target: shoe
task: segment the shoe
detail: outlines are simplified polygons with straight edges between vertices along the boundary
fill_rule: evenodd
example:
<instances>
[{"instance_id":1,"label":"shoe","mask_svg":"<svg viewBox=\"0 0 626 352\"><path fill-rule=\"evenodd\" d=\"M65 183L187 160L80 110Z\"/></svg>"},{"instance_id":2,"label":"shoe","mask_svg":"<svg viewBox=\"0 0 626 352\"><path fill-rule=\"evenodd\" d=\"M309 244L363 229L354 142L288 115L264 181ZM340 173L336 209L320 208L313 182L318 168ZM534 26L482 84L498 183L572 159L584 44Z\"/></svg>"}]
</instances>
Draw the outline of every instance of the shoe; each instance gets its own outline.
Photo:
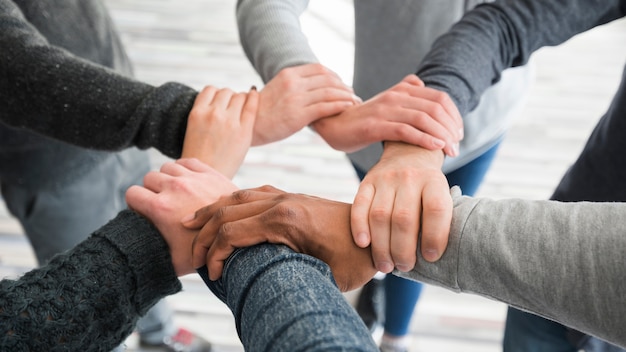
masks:
<instances>
[{"instance_id":1,"label":"shoe","mask_svg":"<svg viewBox=\"0 0 626 352\"><path fill-rule=\"evenodd\" d=\"M382 342L380 346L380 351L383 352L408 352L408 348L405 346L396 346L391 344L387 344L384 342Z\"/></svg>"},{"instance_id":2,"label":"shoe","mask_svg":"<svg viewBox=\"0 0 626 352\"><path fill-rule=\"evenodd\" d=\"M372 334L382 326L384 322L384 289L383 280L377 279L373 279L364 285L359 295L355 308L358 314Z\"/></svg>"},{"instance_id":3,"label":"shoe","mask_svg":"<svg viewBox=\"0 0 626 352\"><path fill-rule=\"evenodd\" d=\"M209 352L212 350L212 346L210 342L188 330L183 328L179 328L176 334L164 338L162 343L156 344L151 344L140 340L139 344L140 348L147 351L180 352Z\"/></svg>"}]
</instances>

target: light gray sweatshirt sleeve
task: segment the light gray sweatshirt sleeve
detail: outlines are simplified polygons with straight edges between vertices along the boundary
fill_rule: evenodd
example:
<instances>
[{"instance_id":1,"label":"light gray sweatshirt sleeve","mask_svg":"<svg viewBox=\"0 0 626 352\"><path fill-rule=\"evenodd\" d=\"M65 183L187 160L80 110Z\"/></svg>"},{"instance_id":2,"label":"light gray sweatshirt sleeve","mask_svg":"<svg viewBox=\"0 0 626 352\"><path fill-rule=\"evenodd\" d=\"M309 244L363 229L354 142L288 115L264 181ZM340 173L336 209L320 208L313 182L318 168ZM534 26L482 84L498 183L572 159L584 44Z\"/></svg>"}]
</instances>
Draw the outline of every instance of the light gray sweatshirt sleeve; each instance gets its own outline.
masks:
<instances>
[{"instance_id":1,"label":"light gray sweatshirt sleeve","mask_svg":"<svg viewBox=\"0 0 626 352\"><path fill-rule=\"evenodd\" d=\"M238 0L236 14L241 44L248 58L265 83L269 81L283 68L305 64L319 62L308 43L308 39L302 31L299 18L308 6L309 0Z\"/></svg>"},{"instance_id":2,"label":"light gray sweatshirt sleeve","mask_svg":"<svg viewBox=\"0 0 626 352\"><path fill-rule=\"evenodd\" d=\"M456 187L453 191L454 203L454 214L448 247L441 260L435 263L428 263L418 254L418 265L409 273L394 272L397 275L447 288L459 292L478 294L542 316L622 346L626 346L626 307L622 296L626 289L626 259L623 252L626 247L626 203L595 203L585 202L567 203L513 199L505 200L494 200L464 197Z\"/></svg>"}]
</instances>

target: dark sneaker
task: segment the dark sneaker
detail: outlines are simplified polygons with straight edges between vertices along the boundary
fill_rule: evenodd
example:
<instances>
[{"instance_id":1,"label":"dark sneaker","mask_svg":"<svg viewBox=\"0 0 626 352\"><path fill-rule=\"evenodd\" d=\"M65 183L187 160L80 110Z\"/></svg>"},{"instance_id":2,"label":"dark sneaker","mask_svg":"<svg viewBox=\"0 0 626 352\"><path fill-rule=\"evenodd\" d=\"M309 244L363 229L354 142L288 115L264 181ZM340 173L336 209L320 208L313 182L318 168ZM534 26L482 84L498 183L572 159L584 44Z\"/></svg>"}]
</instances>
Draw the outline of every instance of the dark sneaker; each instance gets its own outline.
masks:
<instances>
[{"instance_id":1,"label":"dark sneaker","mask_svg":"<svg viewBox=\"0 0 626 352\"><path fill-rule=\"evenodd\" d=\"M163 342L159 344L149 344L140 340L140 348L143 350L153 352L159 351L168 352L210 352L212 349L211 343L190 331L180 327L175 335L165 337Z\"/></svg>"}]
</instances>

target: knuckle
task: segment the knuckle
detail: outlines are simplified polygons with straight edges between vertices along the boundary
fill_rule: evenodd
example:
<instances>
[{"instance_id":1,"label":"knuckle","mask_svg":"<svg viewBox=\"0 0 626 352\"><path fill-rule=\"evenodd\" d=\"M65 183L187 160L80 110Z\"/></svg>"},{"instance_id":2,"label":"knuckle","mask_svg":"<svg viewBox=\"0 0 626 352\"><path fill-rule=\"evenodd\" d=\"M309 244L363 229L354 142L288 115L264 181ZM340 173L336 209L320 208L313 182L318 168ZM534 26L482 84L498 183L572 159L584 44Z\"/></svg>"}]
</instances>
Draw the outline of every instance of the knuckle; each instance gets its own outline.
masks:
<instances>
[{"instance_id":1,"label":"knuckle","mask_svg":"<svg viewBox=\"0 0 626 352\"><path fill-rule=\"evenodd\" d=\"M152 205L153 209L157 212L162 212L169 211L171 207L170 202L166 199L162 197L158 197L153 201Z\"/></svg>"},{"instance_id":2,"label":"knuckle","mask_svg":"<svg viewBox=\"0 0 626 352\"><path fill-rule=\"evenodd\" d=\"M397 98L400 94L398 92L394 91L387 91L381 95L380 99L382 103L389 104L395 102Z\"/></svg>"},{"instance_id":3,"label":"knuckle","mask_svg":"<svg viewBox=\"0 0 626 352\"><path fill-rule=\"evenodd\" d=\"M229 239L230 239L232 235L232 230L231 232L232 227L229 223L225 223L220 225L217 229L216 234L219 239L220 237L220 243L224 244L229 243Z\"/></svg>"},{"instance_id":4,"label":"knuckle","mask_svg":"<svg viewBox=\"0 0 626 352\"><path fill-rule=\"evenodd\" d=\"M443 198L435 198L430 200L424 204L424 210L431 214L435 213L436 214L442 214L446 213L450 210L452 206L451 202L447 199Z\"/></svg>"},{"instance_id":5,"label":"knuckle","mask_svg":"<svg viewBox=\"0 0 626 352\"><path fill-rule=\"evenodd\" d=\"M430 117L426 112L422 111L417 111L417 112L415 116L415 121L418 125L423 126L425 123L429 122L431 118Z\"/></svg>"},{"instance_id":6,"label":"knuckle","mask_svg":"<svg viewBox=\"0 0 626 352\"><path fill-rule=\"evenodd\" d=\"M315 63L311 65L314 68L314 72L317 74L324 74L329 73L329 71L325 66L320 63Z\"/></svg>"},{"instance_id":7,"label":"knuckle","mask_svg":"<svg viewBox=\"0 0 626 352\"><path fill-rule=\"evenodd\" d=\"M217 209L216 209L214 213L213 214L213 219L219 223L223 223L222 224L220 227L220 230L223 225L225 217L226 218L228 211L228 207L221 207Z\"/></svg>"},{"instance_id":8,"label":"knuckle","mask_svg":"<svg viewBox=\"0 0 626 352\"><path fill-rule=\"evenodd\" d=\"M381 207L375 207L370 210L370 220L373 222L378 223L382 223L387 221L391 217L391 213L388 209Z\"/></svg>"},{"instance_id":9,"label":"knuckle","mask_svg":"<svg viewBox=\"0 0 626 352\"><path fill-rule=\"evenodd\" d=\"M183 178L177 177L169 180L170 185L172 188L173 189L177 191L181 190L185 190L188 188L188 184Z\"/></svg>"},{"instance_id":10,"label":"knuckle","mask_svg":"<svg viewBox=\"0 0 626 352\"><path fill-rule=\"evenodd\" d=\"M449 97L447 94L447 93L440 91L437 90L433 95L433 100L440 105L442 105L446 103L449 99Z\"/></svg>"},{"instance_id":11,"label":"knuckle","mask_svg":"<svg viewBox=\"0 0 626 352\"><path fill-rule=\"evenodd\" d=\"M275 213L273 215L280 217L287 220L294 220L298 218L299 211L294 207L289 204L289 203L282 202L273 207L271 213ZM279 198L283 197L284 196L279 196Z\"/></svg>"},{"instance_id":12,"label":"knuckle","mask_svg":"<svg viewBox=\"0 0 626 352\"><path fill-rule=\"evenodd\" d=\"M266 184L258 188L259 191L266 192L272 192L278 190L274 187Z\"/></svg>"},{"instance_id":13,"label":"knuckle","mask_svg":"<svg viewBox=\"0 0 626 352\"><path fill-rule=\"evenodd\" d=\"M412 223L415 221L416 215L408 209L403 208L401 209L395 209L392 215L392 222L401 229L404 230L409 229Z\"/></svg>"},{"instance_id":14,"label":"knuckle","mask_svg":"<svg viewBox=\"0 0 626 352\"><path fill-rule=\"evenodd\" d=\"M237 191L233 192L231 196L233 200L239 203L243 203L244 202L251 197L251 192L248 190L239 190Z\"/></svg>"},{"instance_id":15,"label":"knuckle","mask_svg":"<svg viewBox=\"0 0 626 352\"><path fill-rule=\"evenodd\" d=\"M439 120L445 117L447 113L441 104L437 104L433 106L429 112L432 118Z\"/></svg>"}]
</instances>

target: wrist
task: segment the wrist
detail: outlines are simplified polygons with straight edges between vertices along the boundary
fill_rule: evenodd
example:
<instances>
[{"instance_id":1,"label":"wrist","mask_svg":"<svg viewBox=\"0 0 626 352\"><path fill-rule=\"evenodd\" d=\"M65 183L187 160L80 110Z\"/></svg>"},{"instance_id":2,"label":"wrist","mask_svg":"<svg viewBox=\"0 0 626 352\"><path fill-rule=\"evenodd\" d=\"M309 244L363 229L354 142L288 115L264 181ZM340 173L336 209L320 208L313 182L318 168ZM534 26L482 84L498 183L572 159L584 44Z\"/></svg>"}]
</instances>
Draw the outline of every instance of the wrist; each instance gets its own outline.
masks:
<instances>
[{"instance_id":1,"label":"wrist","mask_svg":"<svg viewBox=\"0 0 626 352\"><path fill-rule=\"evenodd\" d=\"M388 141L383 142L383 155L381 156L381 160L385 159L403 157L409 157L413 160L417 160L423 163L429 164L435 167L440 168L443 164L445 157L443 150L429 150L415 145L407 144L402 142Z\"/></svg>"}]
</instances>

